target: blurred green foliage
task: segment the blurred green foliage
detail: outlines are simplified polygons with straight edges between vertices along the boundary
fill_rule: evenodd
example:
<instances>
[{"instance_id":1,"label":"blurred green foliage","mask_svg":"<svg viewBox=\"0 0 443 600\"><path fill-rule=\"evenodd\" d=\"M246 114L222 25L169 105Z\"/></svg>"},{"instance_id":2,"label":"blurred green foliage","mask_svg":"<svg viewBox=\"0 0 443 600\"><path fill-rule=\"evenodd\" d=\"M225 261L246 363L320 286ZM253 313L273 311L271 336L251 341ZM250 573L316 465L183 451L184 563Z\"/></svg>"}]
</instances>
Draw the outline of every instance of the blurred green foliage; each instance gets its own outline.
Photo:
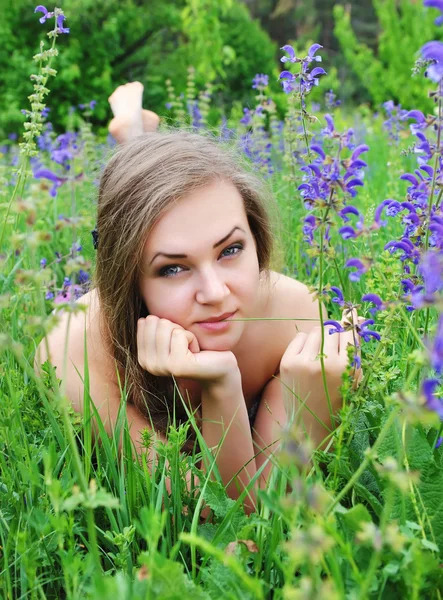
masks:
<instances>
[{"instance_id":1,"label":"blurred green foliage","mask_svg":"<svg viewBox=\"0 0 443 600\"><path fill-rule=\"evenodd\" d=\"M437 15L437 11L424 8L422 1L400 0L372 0L379 24L379 33L375 50L358 40L351 24L351 13L349 8L338 4L334 7L335 27L334 32L339 41L345 60L367 90L373 103L378 105L388 100L393 100L407 109L418 108L429 111L433 106L433 102L423 94L423 77L411 77L411 73L421 47L428 41L440 38L441 32L433 22Z\"/></svg>"},{"instance_id":2,"label":"blurred green foliage","mask_svg":"<svg viewBox=\"0 0 443 600\"><path fill-rule=\"evenodd\" d=\"M228 106L233 98L241 99L250 97L251 80L257 72L274 73L277 79L277 47L256 21L252 20L246 7L236 0L108 0L58 0L57 5L65 11L66 25L72 32L58 39L59 54L53 65L59 73L53 83L48 102L51 112L50 119L57 130L66 127L70 106L98 100L92 121L95 126L105 125L110 117L107 99L117 85L133 80L139 80L145 85L144 106L163 113L167 97L165 79L171 79L179 93L185 89L188 65L196 68L196 82L199 87L209 80L215 84L217 102ZM40 13L34 14L35 0L2 0L3 9L0 24L0 87L3 92L0 98L0 137L20 129L24 119L19 109L29 108L27 96L33 92L29 77L35 68L31 57L39 51L39 40L45 40L45 48L50 48L46 33L53 28L53 19L42 25L39 21ZM47 4L48 11L54 6Z\"/></svg>"}]
</instances>

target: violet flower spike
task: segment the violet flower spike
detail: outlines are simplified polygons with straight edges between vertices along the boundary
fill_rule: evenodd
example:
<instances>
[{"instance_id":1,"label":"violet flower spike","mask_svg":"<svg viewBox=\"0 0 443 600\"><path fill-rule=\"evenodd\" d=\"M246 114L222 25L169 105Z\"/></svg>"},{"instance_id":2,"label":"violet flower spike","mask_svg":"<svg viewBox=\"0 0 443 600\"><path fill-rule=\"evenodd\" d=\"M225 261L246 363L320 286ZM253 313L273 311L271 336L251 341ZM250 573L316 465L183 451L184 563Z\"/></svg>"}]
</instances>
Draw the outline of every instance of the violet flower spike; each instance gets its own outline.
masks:
<instances>
[{"instance_id":1,"label":"violet flower spike","mask_svg":"<svg viewBox=\"0 0 443 600\"><path fill-rule=\"evenodd\" d=\"M369 312L374 316L377 311L381 311L386 309L386 305L384 304L382 299L377 294L371 293L370 294L366 294L362 296L361 300L364 302L370 302L376 305L374 307L370 309L369 308Z\"/></svg>"},{"instance_id":2,"label":"violet flower spike","mask_svg":"<svg viewBox=\"0 0 443 600\"><path fill-rule=\"evenodd\" d=\"M359 281L362 275L367 272L368 268L360 259L356 258L351 258L346 262L345 267L347 268L352 267L356 267L356 271L350 273L349 276L350 281L356 282Z\"/></svg>"},{"instance_id":3,"label":"violet flower spike","mask_svg":"<svg viewBox=\"0 0 443 600\"><path fill-rule=\"evenodd\" d=\"M281 48L280 49L287 53L289 56L289 58L285 56L280 59L283 63L289 62L294 63L301 62L301 59L296 58L295 52L293 47L289 45L286 45Z\"/></svg>"},{"instance_id":4,"label":"violet flower spike","mask_svg":"<svg viewBox=\"0 0 443 600\"><path fill-rule=\"evenodd\" d=\"M430 41L423 46L420 50L420 52L424 60L432 60L435 62L429 65L426 70L425 75L435 83L439 83L443 76L443 43L435 41Z\"/></svg>"},{"instance_id":5,"label":"violet flower spike","mask_svg":"<svg viewBox=\"0 0 443 600\"><path fill-rule=\"evenodd\" d=\"M439 381L435 379L428 379L423 382L422 387L422 393L425 399L425 405L428 409L437 413L441 420L443 420L443 405L442 398L435 397L435 388L439 385Z\"/></svg>"},{"instance_id":6,"label":"violet flower spike","mask_svg":"<svg viewBox=\"0 0 443 600\"><path fill-rule=\"evenodd\" d=\"M357 331L358 335L363 338L365 342L369 342L371 339L371 337L380 342L381 337L378 333L368 329L368 326L374 324L374 320L371 319L366 320L357 327Z\"/></svg>"},{"instance_id":7,"label":"violet flower spike","mask_svg":"<svg viewBox=\"0 0 443 600\"><path fill-rule=\"evenodd\" d=\"M44 16L40 18L39 21L42 25L46 20L53 17L54 16L54 12L49 12L46 8L46 7L42 5L39 5L35 8L34 13L38 12L42 12Z\"/></svg>"},{"instance_id":8,"label":"violet flower spike","mask_svg":"<svg viewBox=\"0 0 443 600\"><path fill-rule=\"evenodd\" d=\"M331 286L331 291L335 293L336 295L330 300L335 303L342 307L345 305L344 297L342 292L341 289L335 286Z\"/></svg>"},{"instance_id":9,"label":"violet flower spike","mask_svg":"<svg viewBox=\"0 0 443 600\"><path fill-rule=\"evenodd\" d=\"M345 330L339 322L335 320L326 320L328 321L324 321L324 326L332 326L333 328L329 330L329 335L331 335L335 333L340 333L345 332Z\"/></svg>"},{"instance_id":10,"label":"violet flower spike","mask_svg":"<svg viewBox=\"0 0 443 600\"><path fill-rule=\"evenodd\" d=\"M443 314L441 314L439 318L436 334L433 345L430 350L430 360L432 368L440 375L443 373Z\"/></svg>"}]
</instances>

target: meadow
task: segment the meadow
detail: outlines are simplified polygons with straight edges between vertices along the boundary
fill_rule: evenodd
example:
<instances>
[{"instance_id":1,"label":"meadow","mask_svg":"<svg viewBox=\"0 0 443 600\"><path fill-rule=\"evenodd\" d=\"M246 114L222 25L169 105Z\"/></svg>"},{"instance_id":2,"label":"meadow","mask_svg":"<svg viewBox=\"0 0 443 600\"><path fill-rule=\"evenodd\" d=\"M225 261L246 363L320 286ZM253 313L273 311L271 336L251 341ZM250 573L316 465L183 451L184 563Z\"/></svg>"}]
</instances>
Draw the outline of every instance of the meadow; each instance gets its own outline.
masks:
<instances>
[{"instance_id":1,"label":"meadow","mask_svg":"<svg viewBox=\"0 0 443 600\"><path fill-rule=\"evenodd\" d=\"M443 598L443 402L441 380L443 369L443 241L441 132L443 125L443 44L431 40L422 50L416 76L422 79L424 96L431 92L435 108L430 115L395 105L388 97L375 113L368 106L346 109L328 89L328 76L321 67L322 48L314 44L300 61L290 46L282 48L283 71L279 79L288 100L283 118L268 91L268 75L250 73L257 102L215 124L211 116L211 88L196 89L190 67L187 90L181 97L167 81L169 101L162 119L167 124L215 134L222 144L236 144L252 168L263 176L273 193L279 213L277 269L308 284L328 310L325 336L339 328L343 309L355 307L365 321L352 327L362 357L352 348L342 386L343 404L325 450L316 450L295 426L288 426L267 490L260 490L258 511L245 516L241 499L230 500L220 480L213 453L202 443L201 452L209 467L206 474L195 467L201 457L180 452L189 424L169 428L168 444L156 443L158 462L151 473L144 454L135 459L125 415L125 392L114 436L108 436L100 422L98 435L93 437L91 419L96 411L89 397L87 368L85 374L85 411L76 415L67 401L59 375L46 363L44 378L37 378L33 368L36 345L58 320L54 309L81 310L74 301L90 288L94 270L93 237L98 179L115 141L93 132L90 120L96 101L89 99L75 109L77 127L56 135L50 121L50 87L57 68L57 38L70 33L58 8L52 16L39 11L50 39L36 56L24 129L0 143L0 598L9 599L176 599L342 599ZM361 363L364 377L357 390L352 386L352 369ZM308 94L319 85L325 92L321 103L311 102ZM189 472L201 480L190 492L184 483ZM175 489L168 496L163 482L169 476ZM203 507L211 508L210 516L200 517Z\"/></svg>"}]
</instances>

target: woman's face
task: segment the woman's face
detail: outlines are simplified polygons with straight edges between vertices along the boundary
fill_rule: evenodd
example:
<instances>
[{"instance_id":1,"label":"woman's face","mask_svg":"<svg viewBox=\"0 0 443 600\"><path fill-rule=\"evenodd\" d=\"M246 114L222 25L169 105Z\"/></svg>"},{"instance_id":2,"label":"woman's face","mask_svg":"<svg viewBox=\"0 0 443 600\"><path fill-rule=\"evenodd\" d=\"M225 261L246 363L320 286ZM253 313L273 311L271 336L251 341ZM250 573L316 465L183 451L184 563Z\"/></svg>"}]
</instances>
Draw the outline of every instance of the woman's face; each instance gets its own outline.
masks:
<instances>
[{"instance_id":1,"label":"woman's face","mask_svg":"<svg viewBox=\"0 0 443 600\"><path fill-rule=\"evenodd\" d=\"M244 331L247 322L234 322L220 326L207 326L202 324L205 320L235 312L234 319L252 316L259 297L260 274L255 242L249 226L241 195L231 183L217 181L195 191L181 199L166 212L156 224L149 235L144 248L140 285L141 293L149 313L171 321L194 333L202 350L234 350Z\"/></svg>"}]
</instances>

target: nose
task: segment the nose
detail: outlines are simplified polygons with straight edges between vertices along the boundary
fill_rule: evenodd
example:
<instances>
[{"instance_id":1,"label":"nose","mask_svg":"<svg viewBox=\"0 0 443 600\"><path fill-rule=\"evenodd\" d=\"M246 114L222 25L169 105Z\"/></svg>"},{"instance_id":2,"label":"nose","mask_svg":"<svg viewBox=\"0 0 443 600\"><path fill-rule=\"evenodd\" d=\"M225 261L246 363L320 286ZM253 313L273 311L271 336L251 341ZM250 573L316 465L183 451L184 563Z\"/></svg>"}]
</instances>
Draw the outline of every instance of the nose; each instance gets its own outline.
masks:
<instances>
[{"instance_id":1,"label":"nose","mask_svg":"<svg viewBox=\"0 0 443 600\"><path fill-rule=\"evenodd\" d=\"M224 301L229 295L230 291L223 276L215 268L210 267L202 271L198 280L198 286L196 296L196 300L201 304L216 304L223 305Z\"/></svg>"}]
</instances>

